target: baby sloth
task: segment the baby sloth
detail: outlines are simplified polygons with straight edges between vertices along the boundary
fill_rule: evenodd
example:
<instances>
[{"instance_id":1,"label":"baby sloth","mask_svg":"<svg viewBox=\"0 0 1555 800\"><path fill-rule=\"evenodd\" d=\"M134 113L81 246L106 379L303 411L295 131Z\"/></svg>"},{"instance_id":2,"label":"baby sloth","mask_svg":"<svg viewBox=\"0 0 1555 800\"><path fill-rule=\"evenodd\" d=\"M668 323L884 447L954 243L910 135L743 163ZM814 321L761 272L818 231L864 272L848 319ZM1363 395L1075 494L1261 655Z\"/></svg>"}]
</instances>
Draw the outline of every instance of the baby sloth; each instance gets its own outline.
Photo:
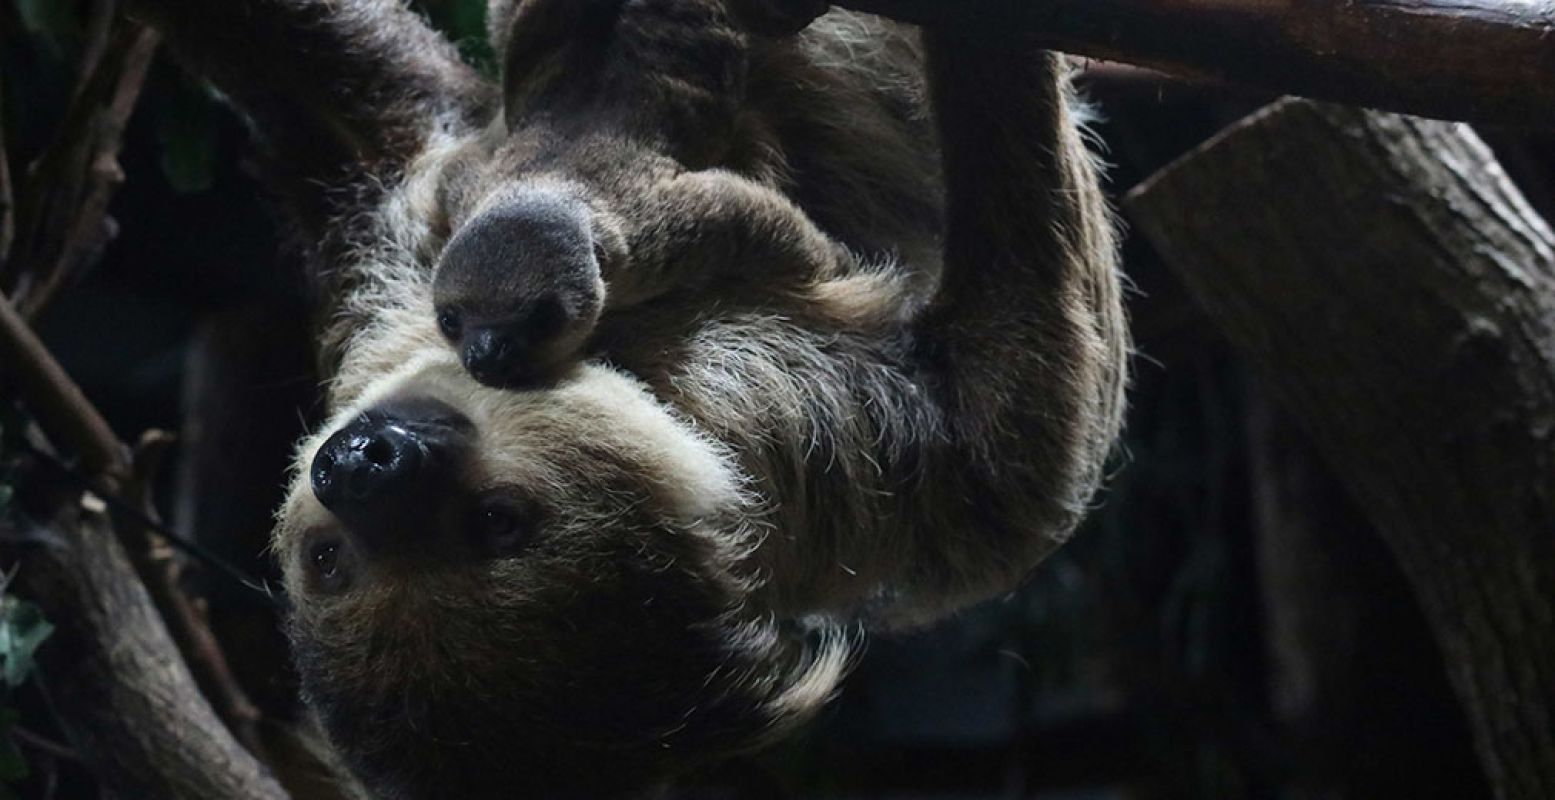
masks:
<instances>
[{"instance_id":1,"label":"baby sloth","mask_svg":"<svg viewBox=\"0 0 1555 800\"><path fill-rule=\"evenodd\" d=\"M274 535L295 610L289 624L306 699L345 765L380 798L624 795L785 735L824 704L847 669L855 626L915 626L1011 588L1070 533L1087 507L1119 425L1126 346L1111 222L1072 111L1063 59L1007 41L974 41L840 11L811 0L494 0L489 23L503 72L499 91L462 66L449 47L393 0L140 0L138 8L251 116L269 159L269 175L312 261L322 300L320 359L329 373L329 421L299 447L297 474Z\"/></svg>"}]
</instances>

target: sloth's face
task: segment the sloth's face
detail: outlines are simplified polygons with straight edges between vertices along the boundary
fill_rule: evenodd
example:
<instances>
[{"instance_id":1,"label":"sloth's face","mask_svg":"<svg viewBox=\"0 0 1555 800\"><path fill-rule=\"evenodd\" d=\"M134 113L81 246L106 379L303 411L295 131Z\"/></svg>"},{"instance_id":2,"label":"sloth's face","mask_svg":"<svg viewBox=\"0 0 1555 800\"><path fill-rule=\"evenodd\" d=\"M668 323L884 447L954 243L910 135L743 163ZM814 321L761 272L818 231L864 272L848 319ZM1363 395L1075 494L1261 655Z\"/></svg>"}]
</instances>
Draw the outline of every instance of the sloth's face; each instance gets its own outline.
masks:
<instances>
[{"instance_id":1,"label":"sloth's face","mask_svg":"<svg viewBox=\"0 0 1555 800\"><path fill-rule=\"evenodd\" d=\"M734 572L747 536L738 529L740 490L726 456L620 373L598 366L577 366L547 388L521 392L493 390L476 383L447 349L429 351L366 389L352 406L300 449L297 481L281 514L274 545L295 607L290 626L306 698L351 767L384 796L520 796L526 786L540 796L605 794L663 772L666 761L751 744L786 711L794 687L778 677L794 666L771 627L739 621L738 602L747 588Z\"/></svg>"}]
</instances>

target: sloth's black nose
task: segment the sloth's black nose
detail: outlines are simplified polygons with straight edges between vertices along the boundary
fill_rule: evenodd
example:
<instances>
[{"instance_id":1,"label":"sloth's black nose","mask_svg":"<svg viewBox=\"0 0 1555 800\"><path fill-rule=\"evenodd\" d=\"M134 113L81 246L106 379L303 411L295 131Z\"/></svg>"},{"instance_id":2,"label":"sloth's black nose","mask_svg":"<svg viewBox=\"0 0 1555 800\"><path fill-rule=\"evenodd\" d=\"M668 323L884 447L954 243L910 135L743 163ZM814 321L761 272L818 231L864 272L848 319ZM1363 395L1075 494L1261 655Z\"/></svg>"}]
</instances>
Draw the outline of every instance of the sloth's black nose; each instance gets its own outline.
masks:
<instances>
[{"instance_id":1,"label":"sloth's black nose","mask_svg":"<svg viewBox=\"0 0 1555 800\"><path fill-rule=\"evenodd\" d=\"M426 515L430 504L428 493L453 476L453 462L462 443L467 423L444 405L423 401L412 404L372 409L329 437L314 457L309 473L315 497L357 535L368 540L380 539Z\"/></svg>"},{"instance_id":2,"label":"sloth's black nose","mask_svg":"<svg viewBox=\"0 0 1555 800\"><path fill-rule=\"evenodd\" d=\"M356 423L334 434L315 457L312 476L314 489L321 502L332 509L380 500L383 496L414 481L422 466L422 454L415 434L393 423L375 425Z\"/></svg>"},{"instance_id":3,"label":"sloth's black nose","mask_svg":"<svg viewBox=\"0 0 1555 800\"><path fill-rule=\"evenodd\" d=\"M510 387L528 382L534 375L543 371L545 365L540 351L568 325L577 322L576 315L568 313L559 299L547 296L532 303L514 318L500 322L471 326L463 332L461 358L467 371L478 381L489 386Z\"/></svg>"}]
</instances>

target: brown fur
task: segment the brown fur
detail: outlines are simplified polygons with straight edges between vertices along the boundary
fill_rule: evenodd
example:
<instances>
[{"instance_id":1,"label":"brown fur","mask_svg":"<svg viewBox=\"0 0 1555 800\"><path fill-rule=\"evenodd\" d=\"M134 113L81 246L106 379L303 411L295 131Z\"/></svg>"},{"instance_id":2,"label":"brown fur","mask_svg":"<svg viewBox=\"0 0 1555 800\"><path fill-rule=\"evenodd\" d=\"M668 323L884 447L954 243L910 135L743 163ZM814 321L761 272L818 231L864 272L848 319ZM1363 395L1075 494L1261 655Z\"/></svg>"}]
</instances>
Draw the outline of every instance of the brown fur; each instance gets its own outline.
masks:
<instances>
[{"instance_id":1,"label":"brown fur","mask_svg":"<svg viewBox=\"0 0 1555 800\"><path fill-rule=\"evenodd\" d=\"M321 355L332 368L330 422L299 448L299 474L274 540L297 609L291 627L308 698L345 763L380 797L617 795L783 735L827 700L847 666L851 625L915 626L1012 587L1073 530L1094 491L1120 419L1126 347L1111 222L1070 107L1062 59L997 43L965 43L856 14L832 13L798 36L761 36L804 24L820 5L793 0L693 0L498 0L491 17L505 66L500 117L426 34L387 1L246 0L253 14L311 11L309 30L342 36L297 96L203 47L199 23L174 0L141 0L217 80L266 127L304 116L326 131L350 121L353 142L382 140L365 165L297 161L333 206L315 241L326 298ZM389 551L368 553L312 495L305 470L324 438L367 410L402 397L435 398L471 421L473 444L423 530ZM569 293L597 291L597 307L543 352L545 380L516 389L478 383L439 330L436 311L484 300L518 309L565 277ZM591 248L507 277L501 226L475 225L515 197L541 192L582 208ZM532 536L522 550L494 558L469 545L467 509L493 491L522 504ZM461 232L492 229L492 246L468 248L475 266L440 262L446 244ZM324 581L309 561L320 541L340 542L339 573ZM311 93L347 98L389 92L382 105L319 110ZM402 54L415 66L400 93L385 87ZM289 44L266 33L250 49L285 54Z\"/></svg>"}]
</instances>

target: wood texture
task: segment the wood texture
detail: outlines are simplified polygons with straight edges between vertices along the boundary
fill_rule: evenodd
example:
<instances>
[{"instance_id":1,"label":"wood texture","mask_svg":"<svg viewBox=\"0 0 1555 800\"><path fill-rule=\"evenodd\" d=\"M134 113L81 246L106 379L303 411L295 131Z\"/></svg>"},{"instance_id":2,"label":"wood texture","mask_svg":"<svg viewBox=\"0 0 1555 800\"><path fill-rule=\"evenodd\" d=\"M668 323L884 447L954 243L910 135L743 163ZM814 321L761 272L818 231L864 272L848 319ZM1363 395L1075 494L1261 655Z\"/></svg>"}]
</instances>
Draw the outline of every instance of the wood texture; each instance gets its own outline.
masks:
<instances>
[{"instance_id":1,"label":"wood texture","mask_svg":"<svg viewBox=\"0 0 1555 800\"><path fill-rule=\"evenodd\" d=\"M1532 800L1555 795L1555 452L1555 236L1512 186L1484 144L1465 126L1286 100L1245 121L1147 182L1130 197L1126 208L1224 332L1258 368L1304 427L1384 536L1423 604L1472 727L1479 755L1500 797Z\"/></svg>"},{"instance_id":2,"label":"wood texture","mask_svg":"<svg viewBox=\"0 0 1555 800\"><path fill-rule=\"evenodd\" d=\"M1029 34L1048 47L1080 55L1129 62L1183 75L1253 86L1278 92L1441 118L1549 127L1555 119L1555 2L1548 0L1106 0L843 0L838 5L912 21L959 28L988 35Z\"/></svg>"},{"instance_id":3,"label":"wood texture","mask_svg":"<svg viewBox=\"0 0 1555 800\"><path fill-rule=\"evenodd\" d=\"M50 525L6 536L5 562L17 563L20 593L37 603L58 629L37 655L41 679L61 719L67 722L71 741L119 797L176 800L283 800L287 795L257 760L239 745L205 701L105 519L68 503Z\"/></svg>"}]
</instances>

